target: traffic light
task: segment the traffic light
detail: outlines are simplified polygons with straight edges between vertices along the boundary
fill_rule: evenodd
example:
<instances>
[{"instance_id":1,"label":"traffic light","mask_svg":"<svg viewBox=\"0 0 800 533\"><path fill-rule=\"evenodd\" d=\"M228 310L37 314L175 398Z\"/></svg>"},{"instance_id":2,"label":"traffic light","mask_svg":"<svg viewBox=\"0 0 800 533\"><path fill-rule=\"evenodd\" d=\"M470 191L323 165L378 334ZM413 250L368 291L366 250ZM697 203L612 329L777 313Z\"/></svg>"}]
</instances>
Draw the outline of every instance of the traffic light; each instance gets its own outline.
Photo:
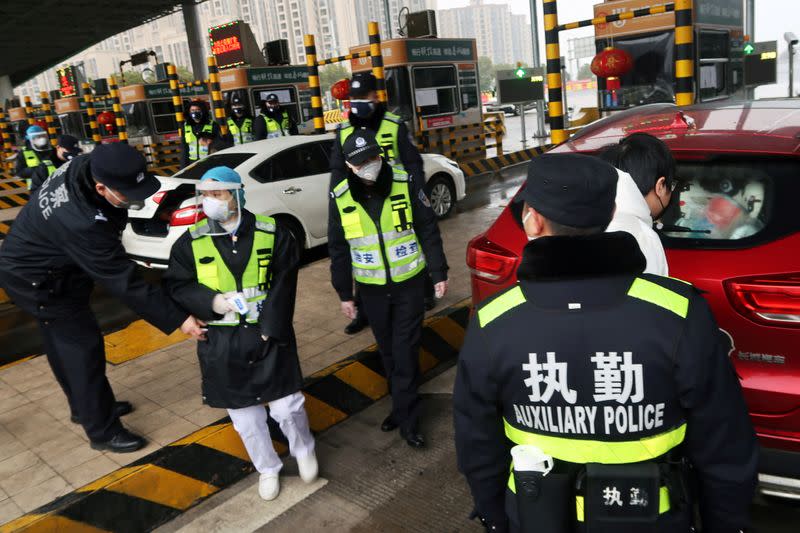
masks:
<instances>
[{"instance_id":1,"label":"traffic light","mask_svg":"<svg viewBox=\"0 0 800 533\"><path fill-rule=\"evenodd\" d=\"M752 43L748 43L743 47L743 51L745 55L747 55L752 54L755 49Z\"/></svg>"},{"instance_id":2,"label":"traffic light","mask_svg":"<svg viewBox=\"0 0 800 533\"><path fill-rule=\"evenodd\" d=\"M516 69L515 74L518 78L524 78L526 74L525 70L521 67L520 67Z\"/></svg>"}]
</instances>

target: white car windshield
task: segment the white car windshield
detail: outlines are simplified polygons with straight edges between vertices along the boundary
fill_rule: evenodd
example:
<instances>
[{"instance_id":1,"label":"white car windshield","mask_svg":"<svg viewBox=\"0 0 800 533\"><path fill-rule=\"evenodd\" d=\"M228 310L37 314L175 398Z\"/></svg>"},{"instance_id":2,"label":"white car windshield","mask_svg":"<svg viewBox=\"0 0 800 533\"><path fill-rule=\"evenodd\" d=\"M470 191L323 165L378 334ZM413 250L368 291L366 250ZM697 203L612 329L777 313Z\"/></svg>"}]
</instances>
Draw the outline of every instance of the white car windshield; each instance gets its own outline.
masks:
<instances>
[{"instance_id":1,"label":"white car windshield","mask_svg":"<svg viewBox=\"0 0 800 533\"><path fill-rule=\"evenodd\" d=\"M219 166L225 166L234 169L255 155L255 153L238 153L218 154L213 154L192 164L176 174L172 177L186 179L200 180L207 170Z\"/></svg>"}]
</instances>

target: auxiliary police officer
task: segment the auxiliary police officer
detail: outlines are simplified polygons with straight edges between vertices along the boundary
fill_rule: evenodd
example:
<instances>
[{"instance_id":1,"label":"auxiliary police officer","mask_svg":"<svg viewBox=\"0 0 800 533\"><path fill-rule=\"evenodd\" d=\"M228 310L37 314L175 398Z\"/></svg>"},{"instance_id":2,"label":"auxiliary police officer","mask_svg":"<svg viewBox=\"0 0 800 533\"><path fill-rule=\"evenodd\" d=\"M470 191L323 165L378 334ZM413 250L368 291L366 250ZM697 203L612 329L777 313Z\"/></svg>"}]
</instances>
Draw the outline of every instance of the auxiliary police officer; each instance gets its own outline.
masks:
<instances>
[{"instance_id":1,"label":"auxiliary police officer","mask_svg":"<svg viewBox=\"0 0 800 533\"><path fill-rule=\"evenodd\" d=\"M54 172L56 168L54 161L55 157L54 151L50 144L49 138L47 133L41 126L33 125L27 128L25 135L25 145L21 152L16 156L16 165L15 174L26 181L27 188L31 189L32 185L32 178L38 167L44 165L47 170L48 176Z\"/></svg>"},{"instance_id":2,"label":"auxiliary police officer","mask_svg":"<svg viewBox=\"0 0 800 533\"><path fill-rule=\"evenodd\" d=\"M201 100L195 100L190 103L188 117L184 125L184 132L182 141L182 157L181 166L183 168L208 155L208 146L200 142L201 133L209 135L213 138L217 138L220 136L219 125L210 118L208 104Z\"/></svg>"},{"instance_id":3,"label":"auxiliary police officer","mask_svg":"<svg viewBox=\"0 0 800 533\"><path fill-rule=\"evenodd\" d=\"M127 431L118 419L133 409L128 402L117 402L105 374L105 354L103 337L89 302L94 283L99 283L148 321L167 334L179 327L184 333L200 336L201 330L195 319L178 308L160 288L145 283L126 254L119 238L128 220L127 209L141 203L160 188L158 179L146 173L146 161L138 151L125 144L98 145L90 154L79 156L66 163L47 180L20 212L0 251L0 284L16 304L38 320L48 361L69 402L73 422L82 424L93 448L115 452L135 451L146 444L144 439Z\"/></svg>"},{"instance_id":4,"label":"auxiliary police officer","mask_svg":"<svg viewBox=\"0 0 800 533\"><path fill-rule=\"evenodd\" d=\"M392 399L392 411L380 426L383 431L392 431L399 426L401 435L411 447L424 447L425 441L419 430L418 361L422 324L424 313L425 269L427 265L435 283L437 296L441 298L447 290L447 265L435 215L419 183L410 179L407 173L390 165L382 156L382 150L371 130L356 130L345 142L343 147L348 169L347 176L332 188L329 209L328 247L331 259L332 283L340 298L343 313L352 320L356 313L353 295L354 280L379 348L388 380Z\"/></svg>"},{"instance_id":5,"label":"auxiliary police officer","mask_svg":"<svg viewBox=\"0 0 800 533\"><path fill-rule=\"evenodd\" d=\"M77 139L73 136L64 134L58 136L56 148L52 151L54 156L52 160L45 160L37 167L36 167L31 175L29 188L31 192L35 192L54 171L64 163L81 154L82 152Z\"/></svg>"},{"instance_id":6,"label":"auxiliary police officer","mask_svg":"<svg viewBox=\"0 0 800 533\"><path fill-rule=\"evenodd\" d=\"M694 286L674 279L644 274L645 260L633 236L624 232L602 233L613 217L617 173L613 167L595 157L573 154L547 154L532 160L523 192L522 225L531 242L524 248L517 284L479 306L471 322L459 358L454 397L456 444L459 468L470 484L476 512L489 531L517 531L521 520L531 511L540 517L536 531L643 532L690 532L696 503L705 532L738 532L749 526L749 511L757 480L757 446L738 380L728 357L728 348L705 300ZM510 473L512 445L532 445L554 459L553 470L521 493L532 497L519 511L515 494L518 487ZM696 495L687 489L696 482Z\"/></svg>"},{"instance_id":7,"label":"auxiliary police officer","mask_svg":"<svg viewBox=\"0 0 800 533\"><path fill-rule=\"evenodd\" d=\"M254 131L255 140L260 140L298 134L297 126L288 111L282 108L278 96L271 92L262 103L260 116L255 120Z\"/></svg>"},{"instance_id":8,"label":"auxiliary police officer","mask_svg":"<svg viewBox=\"0 0 800 533\"><path fill-rule=\"evenodd\" d=\"M255 140L253 118L242 95L237 90L231 95L230 104L230 112L228 120L228 125L229 133L235 145L244 144Z\"/></svg>"}]
</instances>

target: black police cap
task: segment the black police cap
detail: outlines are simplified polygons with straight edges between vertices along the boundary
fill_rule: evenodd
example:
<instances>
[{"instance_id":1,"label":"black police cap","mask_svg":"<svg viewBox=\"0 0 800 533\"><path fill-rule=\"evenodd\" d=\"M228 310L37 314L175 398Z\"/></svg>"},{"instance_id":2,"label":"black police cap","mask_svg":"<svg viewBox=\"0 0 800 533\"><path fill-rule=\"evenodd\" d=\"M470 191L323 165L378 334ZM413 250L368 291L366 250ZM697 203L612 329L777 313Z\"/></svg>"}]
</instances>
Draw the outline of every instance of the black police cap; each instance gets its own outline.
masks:
<instances>
[{"instance_id":1,"label":"black police cap","mask_svg":"<svg viewBox=\"0 0 800 533\"><path fill-rule=\"evenodd\" d=\"M80 152L79 143L78 139L71 135L66 134L58 135L57 141L57 145L71 152L76 151Z\"/></svg>"},{"instance_id":2,"label":"black police cap","mask_svg":"<svg viewBox=\"0 0 800 533\"><path fill-rule=\"evenodd\" d=\"M353 74L350 85L350 99L357 99L365 97L368 93L377 89L377 81L373 73L368 71L366 72L360 72Z\"/></svg>"},{"instance_id":3,"label":"black police cap","mask_svg":"<svg viewBox=\"0 0 800 533\"><path fill-rule=\"evenodd\" d=\"M375 133L367 129L357 129L350 135L346 139L343 146L343 150L346 161L353 165L358 166L382 153L382 150L376 139Z\"/></svg>"},{"instance_id":4,"label":"black police cap","mask_svg":"<svg viewBox=\"0 0 800 533\"><path fill-rule=\"evenodd\" d=\"M147 171L145 158L138 150L124 143L99 144L90 154L90 165L92 176L99 182L123 194L128 200L143 200L155 194L161 186L158 179Z\"/></svg>"},{"instance_id":5,"label":"black police cap","mask_svg":"<svg viewBox=\"0 0 800 533\"><path fill-rule=\"evenodd\" d=\"M547 219L563 225L580 228L605 227L610 223L614 212L618 173L614 167L596 157L580 154L545 154L531 160L528 167L527 182L520 198Z\"/></svg>"}]
</instances>

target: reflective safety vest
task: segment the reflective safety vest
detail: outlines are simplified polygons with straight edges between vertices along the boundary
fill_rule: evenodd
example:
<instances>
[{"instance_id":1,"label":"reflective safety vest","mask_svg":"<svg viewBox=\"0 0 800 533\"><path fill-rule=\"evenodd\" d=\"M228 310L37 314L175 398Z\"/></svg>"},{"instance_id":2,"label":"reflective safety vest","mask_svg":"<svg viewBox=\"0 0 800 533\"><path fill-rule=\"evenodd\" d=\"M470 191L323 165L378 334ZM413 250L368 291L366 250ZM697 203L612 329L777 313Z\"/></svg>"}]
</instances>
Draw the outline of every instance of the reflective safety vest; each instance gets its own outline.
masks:
<instances>
[{"instance_id":1,"label":"reflective safety vest","mask_svg":"<svg viewBox=\"0 0 800 533\"><path fill-rule=\"evenodd\" d=\"M253 132L253 122L251 118L245 118L240 129L233 118L228 118L228 127L230 132L233 137L234 143L236 145L247 143L253 141L255 138Z\"/></svg>"},{"instance_id":2,"label":"reflective safety vest","mask_svg":"<svg viewBox=\"0 0 800 533\"><path fill-rule=\"evenodd\" d=\"M597 463L604 464L626 464L657 460L684 441L687 427L685 422L659 434L632 441L606 441L568 438L542 434L535 431L519 429L504 418L503 422L506 436L512 443L534 445L557 460L575 464ZM643 278L636 278L627 292L628 297L635 298L666 309L685 319L688 312L689 299L658 284ZM481 328L527 301L522 288L518 285L504 293L478 311L478 322ZM669 492L666 486L661 486L659 493L659 514L670 511ZM583 522L585 518L583 495L576 495L576 520ZM515 494L516 490L512 464L507 487Z\"/></svg>"},{"instance_id":3,"label":"reflective safety vest","mask_svg":"<svg viewBox=\"0 0 800 533\"><path fill-rule=\"evenodd\" d=\"M400 159L398 143L398 133L402 120L399 116L392 113L386 112L378 130L376 134L376 139L381 146L388 161L396 168L403 168ZM341 122L339 134L339 140L342 146L349 135L351 135L355 129L349 121Z\"/></svg>"},{"instance_id":4,"label":"reflective safety vest","mask_svg":"<svg viewBox=\"0 0 800 533\"><path fill-rule=\"evenodd\" d=\"M208 147L200 145L198 137L194 133L192 126L187 123L184 128L185 130L184 135L188 150L188 156L190 161L196 161L199 159L205 158L208 154ZM213 133L213 123L206 123L201 130L204 133Z\"/></svg>"},{"instance_id":5,"label":"reflective safety vest","mask_svg":"<svg viewBox=\"0 0 800 533\"><path fill-rule=\"evenodd\" d=\"M55 165L53 164L51 160L47 159L42 160L34 150L24 149L22 153L25 159L26 165L29 168L35 168L43 164L46 166L48 172L47 176L49 177L56 169ZM32 179L26 179L26 184L29 189L32 187Z\"/></svg>"},{"instance_id":6,"label":"reflective safety vest","mask_svg":"<svg viewBox=\"0 0 800 533\"><path fill-rule=\"evenodd\" d=\"M275 223L273 218L256 214L255 231L252 249L242 279L236 279L220 255L209 233L210 229L207 218L189 229L192 240L192 246L198 283L220 293L233 292L242 292L247 301L249 310L243 318L239 313L231 311L225 314L222 319L207 323L216 326L237 326L245 322L251 324L257 323L264 302L268 296L269 280L269 267L273 253L275 236Z\"/></svg>"},{"instance_id":7,"label":"reflective safety vest","mask_svg":"<svg viewBox=\"0 0 800 533\"><path fill-rule=\"evenodd\" d=\"M264 113L261 114L265 122L267 130L267 138L271 138L290 135L289 131L290 125L290 119L287 111L283 111L281 123L269 117Z\"/></svg>"},{"instance_id":8,"label":"reflective safety vest","mask_svg":"<svg viewBox=\"0 0 800 533\"><path fill-rule=\"evenodd\" d=\"M407 173L401 170L394 169L391 191L383 203L380 219L380 230L376 226L370 216L361 204L353 199L347 179L343 180L334 188L333 192L341 220L345 238L349 242L354 279L362 284L383 285L387 283L387 270L393 282L401 282L412 278L425 269L425 260L419 241L413 228L413 218Z\"/></svg>"}]
</instances>

